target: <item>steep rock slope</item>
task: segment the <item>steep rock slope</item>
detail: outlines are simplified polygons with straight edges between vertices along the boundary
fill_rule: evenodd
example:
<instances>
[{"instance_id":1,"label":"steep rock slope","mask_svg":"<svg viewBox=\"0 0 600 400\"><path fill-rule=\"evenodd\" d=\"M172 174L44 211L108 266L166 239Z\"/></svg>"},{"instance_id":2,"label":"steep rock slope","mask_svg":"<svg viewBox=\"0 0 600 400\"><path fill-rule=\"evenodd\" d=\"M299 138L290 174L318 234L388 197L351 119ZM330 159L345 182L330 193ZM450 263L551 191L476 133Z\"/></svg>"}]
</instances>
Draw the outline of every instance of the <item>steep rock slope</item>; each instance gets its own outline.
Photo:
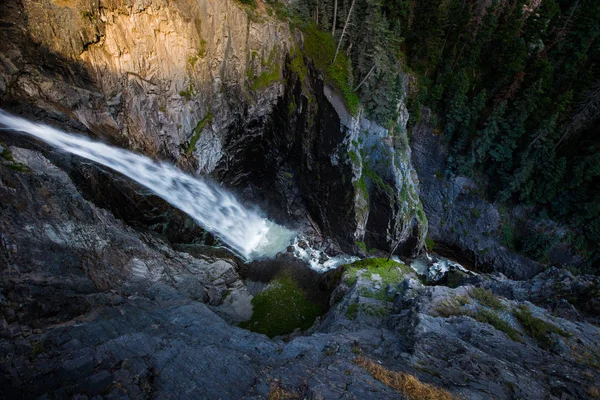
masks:
<instances>
[{"instance_id":1,"label":"steep rock slope","mask_svg":"<svg viewBox=\"0 0 600 400\"><path fill-rule=\"evenodd\" d=\"M2 4L0 79L0 106L93 135L158 158L170 160L192 173L208 174L242 191L245 198L262 204L273 217L283 221L293 220L316 233L317 243L325 236L334 239L347 251L357 251L356 242L366 242L368 246L389 249L399 244L398 250L408 255L421 249L427 228L418 197L418 187L405 146L398 145L388 131L358 116L349 118L346 110L324 84L322 76L302 54L302 32L266 12L262 2L255 11L233 0L218 2L203 0L151 1L22 1ZM369 174L364 175L353 154L369 160ZM398 124L404 132L405 119ZM98 187L86 192L99 193Z\"/></svg>"}]
</instances>

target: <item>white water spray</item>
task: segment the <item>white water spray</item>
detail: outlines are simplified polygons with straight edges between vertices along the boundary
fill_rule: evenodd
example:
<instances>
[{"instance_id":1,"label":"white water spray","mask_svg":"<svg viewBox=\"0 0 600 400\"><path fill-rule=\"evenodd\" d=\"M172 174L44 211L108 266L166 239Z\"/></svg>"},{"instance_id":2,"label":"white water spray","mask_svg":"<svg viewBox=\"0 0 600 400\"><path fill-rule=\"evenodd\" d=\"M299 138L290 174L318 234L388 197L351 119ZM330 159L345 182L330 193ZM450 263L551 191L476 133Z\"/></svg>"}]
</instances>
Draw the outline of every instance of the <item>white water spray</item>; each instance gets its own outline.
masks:
<instances>
[{"instance_id":1,"label":"white water spray","mask_svg":"<svg viewBox=\"0 0 600 400\"><path fill-rule=\"evenodd\" d=\"M223 241L229 248L247 260L251 260L275 256L277 252L283 251L294 237L295 233L264 218L256 211L246 208L231 194L200 178L189 176L171 165L163 162L156 162L146 157L82 137L69 134L48 126L31 122L0 110L0 124L11 130L26 133L63 150L106 166L130 178L149 189L172 205L188 214L200 225Z\"/></svg>"}]
</instances>

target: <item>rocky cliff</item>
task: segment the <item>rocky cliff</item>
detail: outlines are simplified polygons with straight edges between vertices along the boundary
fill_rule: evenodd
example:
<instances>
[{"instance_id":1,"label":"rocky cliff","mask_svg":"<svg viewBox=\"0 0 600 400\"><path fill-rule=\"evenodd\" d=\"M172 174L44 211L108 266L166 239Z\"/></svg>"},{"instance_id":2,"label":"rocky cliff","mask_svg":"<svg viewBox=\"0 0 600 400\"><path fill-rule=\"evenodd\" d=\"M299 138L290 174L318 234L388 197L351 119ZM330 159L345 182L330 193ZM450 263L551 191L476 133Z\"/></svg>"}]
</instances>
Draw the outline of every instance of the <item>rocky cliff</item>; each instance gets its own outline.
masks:
<instances>
[{"instance_id":1,"label":"rocky cliff","mask_svg":"<svg viewBox=\"0 0 600 400\"><path fill-rule=\"evenodd\" d=\"M398 244L401 252L408 255L421 249L427 229L406 144L398 146L391 133L361 117L351 117L333 91L324 86L322 77L302 51L302 33L277 17L265 3L254 9L233 0L220 2L179 0L171 2L149 1L26 1L3 4L2 55L0 73L0 104L4 107L86 132L157 158L169 160L195 174L209 174L228 185L238 187L247 199L262 204L273 218L297 223L321 231L348 251L357 251L356 241L387 251ZM371 162L366 175L362 170L357 155ZM399 121L401 136L407 121Z\"/></svg>"},{"instance_id":2,"label":"rocky cliff","mask_svg":"<svg viewBox=\"0 0 600 400\"><path fill-rule=\"evenodd\" d=\"M314 247L365 254L370 249L410 256L420 251L428 231L438 250L480 273L463 277L451 287L429 283L407 265L384 259L365 259L323 275L299 269L288 254L260 265L244 264L225 250L212 248L213 239L185 215L120 175L20 136L2 132L0 164L0 398L264 398L359 399L416 398L413 392L392 382L410 382L410 390L434 390L427 383L448 389L443 398L529 398L578 399L598 396L600 375L599 278L578 276L552 268L538 275L542 267L499 246L496 237L500 219L495 208L474 196L469 182L459 178L449 181L437 173L443 169L444 147L427 124L417 126L408 142L404 101L398 104L400 118L392 131L373 123L360 111L353 116L304 51L302 31L279 19L270 5L259 1L256 10L233 0L24 0L0 3L0 108L172 162L191 173L206 175L236 190L243 200L260 204L272 217L306 233ZM311 327L272 339L236 326L251 317L259 294L281 286L272 280L282 272L291 274L304 293L324 309Z\"/></svg>"}]
</instances>

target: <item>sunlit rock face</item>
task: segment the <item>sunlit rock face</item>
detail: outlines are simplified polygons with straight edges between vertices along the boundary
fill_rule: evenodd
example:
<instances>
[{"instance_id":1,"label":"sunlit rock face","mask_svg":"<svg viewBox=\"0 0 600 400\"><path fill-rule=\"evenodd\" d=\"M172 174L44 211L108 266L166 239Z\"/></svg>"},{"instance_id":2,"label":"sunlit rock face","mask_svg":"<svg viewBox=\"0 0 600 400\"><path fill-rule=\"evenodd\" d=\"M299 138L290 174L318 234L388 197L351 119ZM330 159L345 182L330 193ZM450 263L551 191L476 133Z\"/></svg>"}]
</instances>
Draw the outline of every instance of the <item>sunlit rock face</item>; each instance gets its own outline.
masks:
<instances>
[{"instance_id":1,"label":"sunlit rock face","mask_svg":"<svg viewBox=\"0 0 600 400\"><path fill-rule=\"evenodd\" d=\"M2 44L2 52L8 56L2 73L5 84L12 83L14 97L26 97L42 109L64 113L80 122L98 135L118 137L123 133L125 143L130 147L151 154L159 154L186 163L196 160L193 166L200 173L210 173L223 155L223 143L232 126L249 108L253 114L267 113L282 90L282 85L274 81L266 88L257 88L254 81L266 70L276 76L280 76L284 57L290 47L291 37L287 24L266 16L258 22L251 20L246 11L233 1L157 1L48 1L42 2L24 1L22 5L3 5L6 17L18 15L22 18L10 18L14 30L21 29L31 35L15 43L14 39ZM211 123L204 126L194 148L186 152L197 124L211 114ZM54 61L56 71L37 65L27 66L23 64L28 58L41 61ZM17 71L26 73L15 77ZM34 49L30 41L40 47Z\"/></svg>"},{"instance_id":2,"label":"sunlit rock face","mask_svg":"<svg viewBox=\"0 0 600 400\"><path fill-rule=\"evenodd\" d=\"M427 230L425 219L419 216L418 180L410 164L409 149L396 147L389 132L360 116L348 117L346 109L335 102L335 93L327 89L320 74L306 57L302 75L291 67L292 60L302 52L303 40L301 31L290 32L289 24L266 12L263 5L252 11L236 1L183 0L171 1L23 1L0 5L0 17L7 28L0 31L0 107L72 130L97 136L115 144L158 159L171 161L187 172L210 176L230 187L236 188L245 200L256 203L279 222L293 222L293 228L314 232L317 248L330 238L347 252L357 252L356 242L388 250L399 244L396 251L409 254L421 248ZM364 165L384 179L384 186L362 177ZM351 152L366 153L360 167L349 156ZM103 205L120 214L121 205L106 200ZM407 119L403 102L398 125L404 127ZM102 180L92 171L85 184ZM96 199L100 189L88 189ZM362 136L359 148L352 143ZM73 177L77 184L83 177Z\"/></svg>"}]
</instances>

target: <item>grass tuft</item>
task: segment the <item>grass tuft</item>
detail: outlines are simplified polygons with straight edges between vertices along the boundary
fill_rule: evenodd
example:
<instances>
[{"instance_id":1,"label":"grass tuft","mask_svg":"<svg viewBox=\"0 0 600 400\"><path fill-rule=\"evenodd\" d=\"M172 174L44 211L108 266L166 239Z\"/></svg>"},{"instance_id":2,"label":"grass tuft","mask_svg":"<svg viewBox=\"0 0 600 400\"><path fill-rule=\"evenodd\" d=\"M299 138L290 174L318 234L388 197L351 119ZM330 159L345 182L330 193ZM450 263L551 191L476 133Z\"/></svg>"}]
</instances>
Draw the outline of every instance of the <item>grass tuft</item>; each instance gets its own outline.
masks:
<instances>
[{"instance_id":1,"label":"grass tuft","mask_svg":"<svg viewBox=\"0 0 600 400\"><path fill-rule=\"evenodd\" d=\"M554 333L558 334L564 337L569 337L568 333L554 325L533 316L529 308L525 305L521 305L514 311L514 315L521 324L527 333L536 340L540 347L547 349L553 345L551 334Z\"/></svg>"},{"instance_id":2,"label":"grass tuft","mask_svg":"<svg viewBox=\"0 0 600 400\"><path fill-rule=\"evenodd\" d=\"M494 327L494 328L503 332L510 338L514 341L523 342L521 335L518 331L510 326L510 324L501 318L495 313L489 310L480 310L473 316L477 321L488 324Z\"/></svg>"},{"instance_id":3,"label":"grass tuft","mask_svg":"<svg viewBox=\"0 0 600 400\"><path fill-rule=\"evenodd\" d=\"M588 388L587 393L591 398L600 398L600 387L596 386L593 386Z\"/></svg>"},{"instance_id":4,"label":"grass tuft","mask_svg":"<svg viewBox=\"0 0 600 400\"><path fill-rule=\"evenodd\" d=\"M191 83L186 89L179 92L179 95L183 97L189 102L191 99L195 94L195 89L193 85Z\"/></svg>"},{"instance_id":5,"label":"grass tuft","mask_svg":"<svg viewBox=\"0 0 600 400\"><path fill-rule=\"evenodd\" d=\"M267 400L295 400L301 398L296 394L288 391L281 387L278 381L273 381L275 382L271 383L269 392L267 396Z\"/></svg>"},{"instance_id":6,"label":"grass tuft","mask_svg":"<svg viewBox=\"0 0 600 400\"><path fill-rule=\"evenodd\" d=\"M19 172L30 172L30 169L25 165L21 163L15 161L11 152L8 147L4 146L3 150L0 154L0 164L5 166L7 168Z\"/></svg>"},{"instance_id":7,"label":"grass tuft","mask_svg":"<svg viewBox=\"0 0 600 400\"><path fill-rule=\"evenodd\" d=\"M452 316L464 315L466 313L462 310L462 306L470 303L469 297L465 295L461 295L453 297L447 298L440 301L437 305L435 311L440 317L444 318L448 318Z\"/></svg>"},{"instance_id":8,"label":"grass tuft","mask_svg":"<svg viewBox=\"0 0 600 400\"><path fill-rule=\"evenodd\" d=\"M501 310L505 309L505 307L498 298L492 291L481 288L473 288L470 292L471 297L477 300L481 304L487 307L497 310Z\"/></svg>"},{"instance_id":9,"label":"grass tuft","mask_svg":"<svg viewBox=\"0 0 600 400\"><path fill-rule=\"evenodd\" d=\"M389 387L401 392L408 400L451 400L455 398L451 393L430 384L424 383L414 376L406 373L396 371L392 371L373 361L363 357L358 357L353 361L370 373L372 377L383 383Z\"/></svg>"}]
</instances>

